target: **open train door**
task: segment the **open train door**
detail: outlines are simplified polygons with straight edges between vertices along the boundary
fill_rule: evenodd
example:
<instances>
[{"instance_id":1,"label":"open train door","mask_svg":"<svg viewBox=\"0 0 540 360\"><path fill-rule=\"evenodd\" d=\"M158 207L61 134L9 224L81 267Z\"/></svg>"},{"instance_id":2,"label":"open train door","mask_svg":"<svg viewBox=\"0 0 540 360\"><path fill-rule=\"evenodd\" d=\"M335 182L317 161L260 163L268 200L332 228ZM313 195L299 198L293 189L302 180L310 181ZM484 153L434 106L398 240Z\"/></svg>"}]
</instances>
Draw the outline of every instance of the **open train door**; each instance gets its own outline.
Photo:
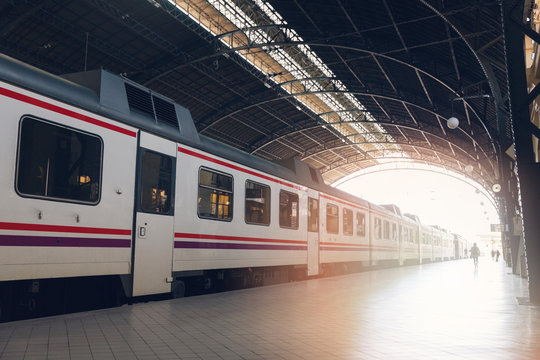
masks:
<instances>
[{"instance_id":1,"label":"open train door","mask_svg":"<svg viewBox=\"0 0 540 360\"><path fill-rule=\"evenodd\" d=\"M308 193L308 260L308 276L314 276L319 274L320 255L319 252L319 243L320 239L319 234L319 218L320 214L319 207L319 194L311 189Z\"/></svg>"},{"instance_id":2,"label":"open train door","mask_svg":"<svg viewBox=\"0 0 540 360\"><path fill-rule=\"evenodd\" d=\"M170 292L171 290L172 259L174 235L174 190L176 166L176 143L140 131L138 157L135 214L135 224L133 266L133 288L132 295L137 296Z\"/></svg>"}]
</instances>

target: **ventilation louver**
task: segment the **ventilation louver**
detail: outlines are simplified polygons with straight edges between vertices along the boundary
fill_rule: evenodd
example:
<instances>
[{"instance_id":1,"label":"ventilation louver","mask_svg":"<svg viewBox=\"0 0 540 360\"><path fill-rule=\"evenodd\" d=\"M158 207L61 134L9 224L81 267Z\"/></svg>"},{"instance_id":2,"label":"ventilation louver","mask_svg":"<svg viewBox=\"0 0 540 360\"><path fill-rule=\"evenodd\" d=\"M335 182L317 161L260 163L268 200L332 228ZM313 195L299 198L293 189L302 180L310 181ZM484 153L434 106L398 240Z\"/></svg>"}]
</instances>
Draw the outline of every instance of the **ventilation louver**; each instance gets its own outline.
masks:
<instances>
[{"instance_id":1,"label":"ventilation louver","mask_svg":"<svg viewBox=\"0 0 540 360\"><path fill-rule=\"evenodd\" d=\"M129 106L131 110L135 110L149 115L154 116L154 112L151 98L150 93L131 85L126 83L125 85L128 101Z\"/></svg>"},{"instance_id":2,"label":"ventilation louver","mask_svg":"<svg viewBox=\"0 0 540 360\"><path fill-rule=\"evenodd\" d=\"M134 111L149 115L159 123L164 123L172 126L178 129L179 128L178 121L174 104L161 98L154 96L149 92L127 83L125 83L126 92L129 106L131 111Z\"/></svg>"},{"instance_id":3,"label":"ventilation louver","mask_svg":"<svg viewBox=\"0 0 540 360\"><path fill-rule=\"evenodd\" d=\"M153 96L153 100L155 111L157 121L160 122L166 123L175 127L178 128L178 122L175 109L174 104L157 97Z\"/></svg>"}]
</instances>

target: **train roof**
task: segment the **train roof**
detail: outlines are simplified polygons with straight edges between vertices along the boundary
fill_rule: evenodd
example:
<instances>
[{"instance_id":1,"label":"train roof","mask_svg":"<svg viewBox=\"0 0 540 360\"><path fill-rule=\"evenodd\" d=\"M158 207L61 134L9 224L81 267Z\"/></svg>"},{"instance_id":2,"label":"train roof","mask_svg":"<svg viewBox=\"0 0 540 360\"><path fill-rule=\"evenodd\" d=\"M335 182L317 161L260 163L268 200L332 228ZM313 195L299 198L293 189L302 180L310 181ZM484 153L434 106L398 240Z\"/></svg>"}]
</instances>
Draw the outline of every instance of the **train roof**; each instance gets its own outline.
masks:
<instances>
[{"instance_id":1,"label":"train roof","mask_svg":"<svg viewBox=\"0 0 540 360\"><path fill-rule=\"evenodd\" d=\"M169 99L121 76L113 74L103 69L56 76L0 53L0 79L7 82L85 110L135 127L207 152L277 177L368 207L373 206L367 201L327 185L318 170L297 159L289 159L272 162L247 153L199 134L198 134L189 110Z\"/></svg>"},{"instance_id":2,"label":"train roof","mask_svg":"<svg viewBox=\"0 0 540 360\"><path fill-rule=\"evenodd\" d=\"M400 216L402 215L400 208L397 205L393 204L381 204L379 205L394 213L395 215Z\"/></svg>"}]
</instances>

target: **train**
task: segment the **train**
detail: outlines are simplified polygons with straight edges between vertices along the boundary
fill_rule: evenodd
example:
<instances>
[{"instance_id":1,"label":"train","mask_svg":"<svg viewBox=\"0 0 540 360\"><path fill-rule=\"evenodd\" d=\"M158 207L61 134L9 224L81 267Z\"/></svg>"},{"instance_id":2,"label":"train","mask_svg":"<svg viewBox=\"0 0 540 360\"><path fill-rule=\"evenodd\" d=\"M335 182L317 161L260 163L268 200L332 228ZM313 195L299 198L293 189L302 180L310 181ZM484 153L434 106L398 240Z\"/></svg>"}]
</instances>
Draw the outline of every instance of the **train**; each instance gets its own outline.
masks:
<instances>
[{"instance_id":1,"label":"train","mask_svg":"<svg viewBox=\"0 0 540 360\"><path fill-rule=\"evenodd\" d=\"M5 322L19 313L30 316L70 310L72 296L79 295L84 301L97 302L100 297L115 303L131 299L163 295L178 297L204 290L257 286L386 266L397 266L460 258L465 245L462 238L442 228L422 224L416 216L402 213L396 205L377 205L327 185L317 169L295 158L273 162L248 154L199 134L188 109L161 95L126 78L102 69L56 76L0 53L0 105L2 116L0 171L0 318Z\"/></svg>"}]
</instances>

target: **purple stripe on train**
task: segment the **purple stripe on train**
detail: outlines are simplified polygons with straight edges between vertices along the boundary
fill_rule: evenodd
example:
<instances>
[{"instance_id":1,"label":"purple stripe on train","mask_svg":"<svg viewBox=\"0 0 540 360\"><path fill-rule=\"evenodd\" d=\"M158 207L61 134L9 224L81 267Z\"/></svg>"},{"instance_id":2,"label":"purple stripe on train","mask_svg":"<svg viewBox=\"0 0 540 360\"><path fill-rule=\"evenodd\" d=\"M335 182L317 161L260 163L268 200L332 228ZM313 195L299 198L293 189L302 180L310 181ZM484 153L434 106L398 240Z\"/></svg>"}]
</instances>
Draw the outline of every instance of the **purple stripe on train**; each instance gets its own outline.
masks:
<instances>
[{"instance_id":1,"label":"purple stripe on train","mask_svg":"<svg viewBox=\"0 0 540 360\"><path fill-rule=\"evenodd\" d=\"M326 251L370 251L370 249L366 247L361 248L351 247L336 247L323 246L319 248L321 249L319 250Z\"/></svg>"},{"instance_id":2,"label":"purple stripe on train","mask_svg":"<svg viewBox=\"0 0 540 360\"><path fill-rule=\"evenodd\" d=\"M175 248L206 249L230 249L253 250L307 250L307 246L283 245L257 244L232 243L210 242L177 241L176 241L175 240L174 246Z\"/></svg>"},{"instance_id":3,"label":"purple stripe on train","mask_svg":"<svg viewBox=\"0 0 540 360\"><path fill-rule=\"evenodd\" d=\"M18 246L55 247L96 247L119 248L129 248L131 245L131 239L118 239L96 238L64 237L57 237L53 236L49 237L43 236L6 235L0 235L0 246Z\"/></svg>"},{"instance_id":4,"label":"purple stripe on train","mask_svg":"<svg viewBox=\"0 0 540 360\"><path fill-rule=\"evenodd\" d=\"M375 248L361 247L363 248L349 247L336 247L322 246L319 250L326 251L370 251L375 252L379 251L384 252L395 252L399 251L397 249Z\"/></svg>"}]
</instances>

